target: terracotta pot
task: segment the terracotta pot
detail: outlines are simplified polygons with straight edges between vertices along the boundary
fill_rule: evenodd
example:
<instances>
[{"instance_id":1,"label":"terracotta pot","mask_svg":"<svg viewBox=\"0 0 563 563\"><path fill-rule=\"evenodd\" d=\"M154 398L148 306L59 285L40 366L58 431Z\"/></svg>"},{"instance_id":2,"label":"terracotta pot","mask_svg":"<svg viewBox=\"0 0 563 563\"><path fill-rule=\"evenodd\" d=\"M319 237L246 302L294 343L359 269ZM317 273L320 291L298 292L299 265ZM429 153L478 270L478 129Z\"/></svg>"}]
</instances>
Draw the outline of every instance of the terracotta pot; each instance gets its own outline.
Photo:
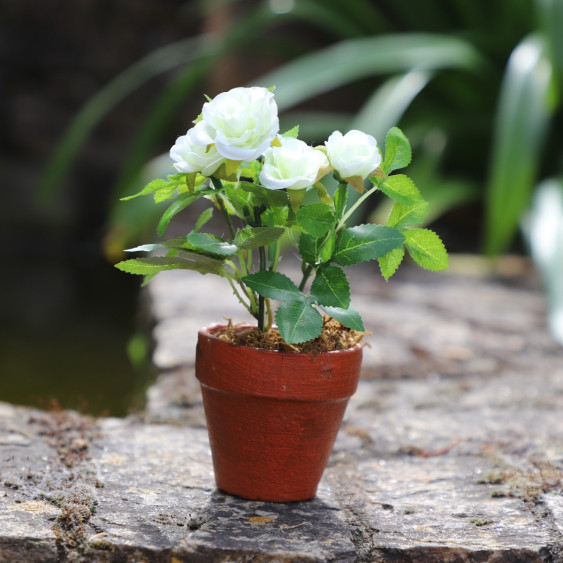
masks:
<instances>
[{"instance_id":1,"label":"terracotta pot","mask_svg":"<svg viewBox=\"0 0 563 563\"><path fill-rule=\"evenodd\" d=\"M355 391L358 383L362 353L361 345L346 350L317 354L271 351L231 345L212 334L226 325L212 325L199 331L196 358L196 375L201 384L217 487L225 492L248 499L281 502L303 500L313 498L332 449L349 399Z\"/></svg>"}]
</instances>

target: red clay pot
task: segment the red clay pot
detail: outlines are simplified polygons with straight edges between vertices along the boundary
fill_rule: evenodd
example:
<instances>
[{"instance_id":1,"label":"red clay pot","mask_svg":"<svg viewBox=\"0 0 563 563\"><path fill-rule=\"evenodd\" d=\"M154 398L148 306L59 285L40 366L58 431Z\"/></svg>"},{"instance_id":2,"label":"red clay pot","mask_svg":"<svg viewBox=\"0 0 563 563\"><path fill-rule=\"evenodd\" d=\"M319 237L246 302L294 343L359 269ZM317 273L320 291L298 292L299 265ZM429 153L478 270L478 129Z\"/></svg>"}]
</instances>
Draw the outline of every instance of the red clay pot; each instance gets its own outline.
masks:
<instances>
[{"instance_id":1,"label":"red clay pot","mask_svg":"<svg viewBox=\"0 0 563 563\"><path fill-rule=\"evenodd\" d=\"M313 498L332 449L349 399L355 392L359 378L362 353L361 344L351 349L318 354L270 351L231 345L212 334L226 325L212 325L199 331L196 355L196 375L201 384L217 487L222 491L248 499L278 502L299 501Z\"/></svg>"}]
</instances>

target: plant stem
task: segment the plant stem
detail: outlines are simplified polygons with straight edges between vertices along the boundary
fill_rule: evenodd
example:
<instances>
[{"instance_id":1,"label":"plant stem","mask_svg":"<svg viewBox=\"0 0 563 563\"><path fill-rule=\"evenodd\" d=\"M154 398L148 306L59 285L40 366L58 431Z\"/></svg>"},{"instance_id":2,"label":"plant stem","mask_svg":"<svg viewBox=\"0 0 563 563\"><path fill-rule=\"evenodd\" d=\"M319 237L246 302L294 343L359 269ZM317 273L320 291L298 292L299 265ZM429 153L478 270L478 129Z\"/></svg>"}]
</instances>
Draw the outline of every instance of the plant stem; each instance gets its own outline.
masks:
<instances>
[{"instance_id":1,"label":"plant stem","mask_svg":"<svg viewBox=\"0 0 563 563\"><path fill-rule=\"evenodd\" d=\"M310 265L309 264L303 274L303 277L299 286L299 291L303 291L308 280L314 269L314 266Z\"/></svg>"},{"instance_id":2,"label":"plant stem","mask_svg":"<svg viewBox=\"0 0 563 563\"><path fill-rule=\"evenodd\" d=\"M252 313L252 309L250 305L246 303L233 282L231 277L227 277L228 281L231 287L234 294L240 302L251 315Z\"/></svg>"},{"instance_id":3,"label":"plant stem","mask_svg":"<svg viewBox=\"0 0 563 563\"><path fill-rule=\"evenodd\" d=\"M367 198L378 189L378 186L374 186L374 187L364 193L346 212L342 218L337 225L336 230L338 230L345 225L346 221L363 202Z\"/></svg>"},{"instance_id":4,"label":"plant stem","mask_svg":"<svg viewBox=\"0 0 563 563\"><path fill-rule=\"evenodd\" d=\"M267 325L267 330L268 330L272 327L274 319L270 299L266 298L265 300L267 315L268 320Z\"/></svg>"},{"instance_id":5,"label":"plant stem","mask_svg":"<svg viewBox=\"0 0 563 563\"><path fill-rule=\"evenodd\" d=\"M260 332L264 332L264 327L265 299L262 295L258 295L258 328ZM265 248L261 245L259 248L260 266L260 271L266 270L267 265Z\"/></svg>"},{"instance_id":6,"label":"plant stem","mask_svg":"<svg viewBox=\"0 0 563 563\"><path fill-rule=\"evenodd\" d=\"M280 259L280 255L281 245L279 241L277 241L273 244L275 244L275 251L271 269L273 271L277 271L278 264Z\"/></svg>"},{"instance_id":7,"label":"plant stem","mask_svg":"<svg viewBox=\"0 0 563 563\"><path fill-rule=\"evenodd\" d=\"M235 231L232 222L231 218L225 206L221 192L216 195L218 204L227 224L232 241L235 237ZM215 188L218 192L222 191L223 187L222 182L218 179L212 176L211 180Z\"/></svg>"}]
</instances>

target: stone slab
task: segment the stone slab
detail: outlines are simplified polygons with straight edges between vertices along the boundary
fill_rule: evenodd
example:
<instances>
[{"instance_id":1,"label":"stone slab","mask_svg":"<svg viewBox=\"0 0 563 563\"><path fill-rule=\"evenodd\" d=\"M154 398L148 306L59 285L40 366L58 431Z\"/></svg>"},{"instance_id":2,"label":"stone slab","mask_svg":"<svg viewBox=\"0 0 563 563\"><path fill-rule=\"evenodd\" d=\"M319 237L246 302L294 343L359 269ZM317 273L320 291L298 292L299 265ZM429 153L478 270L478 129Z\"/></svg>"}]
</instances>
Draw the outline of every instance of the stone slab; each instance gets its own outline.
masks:
<instances>
[{"instance_id":1,"label":"stone slab","mask_svg":"<svg viewBox=\"0 0 563 563\"><path fill-rule=\"evenodd\" d=\"M0 404L2 436L22 436L21 440L11 439L1 469L0 520L0 562L77 560L82 561L248 561L355 561L355 550L340 508L335 502L329 487L323 484L316 499L308 502L283 504L244 501L215 491L210 452L205 429L162 424L147 424L136 418L93 420L73 414L71 420L61 420L60 413L41 413ZM65 449L70 449L75 457L67 459Z\"/></svg>"},{"instance_id":2,"label":"stone slab","mask_svg":"<svg viewBox=\"0 0 563 563\"><path fill-rule=\"evenodd\" d=\"M93 419L66 411L41 412L0 403L0 562L97 561L102 562L274 561L563 562L563 353L546 332L543 295L531 276L491 279L481 276L405 276L392 285L373 281L373 272L361 270L351 279L367 325L372 334L358 391L352 399L315 501L281 504L245 501L216 492L201 400L193 368L194 329L231 313L239 321L232 297L211 278L175 271L154 280L149 294L155 319L156 361L161 371L149 392L146 413L124 419ZM212 303L183 299L202 281L215 292Z\"/></svg>"}]
</instances>

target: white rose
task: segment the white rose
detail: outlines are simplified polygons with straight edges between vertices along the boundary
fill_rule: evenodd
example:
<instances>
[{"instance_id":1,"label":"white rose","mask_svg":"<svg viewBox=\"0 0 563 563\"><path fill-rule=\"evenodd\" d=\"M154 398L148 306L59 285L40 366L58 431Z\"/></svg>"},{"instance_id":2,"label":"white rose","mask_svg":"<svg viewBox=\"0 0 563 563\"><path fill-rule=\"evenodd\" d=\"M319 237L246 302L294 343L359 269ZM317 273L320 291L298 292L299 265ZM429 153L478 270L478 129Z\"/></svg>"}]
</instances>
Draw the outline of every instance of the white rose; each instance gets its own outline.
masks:
<instances>
[{"instance_id":1,"label":"white rose","mask_svg":"<svg viewBox=\"0 0 563 563\"><path fill-rule=\"evenodd\" d=\"M323 152L314 149L302 141L289 137L280 137L281 147L272 146L264 153L264 164L260 176L260 181L263 186L269 189L300 189L308 187L315 183L320 168L329 164Z\"/></svg>"},{"instance_id":2,"label":"white rose","mask_svg":"<svg viewBox=\"0 0 563 563\"><path fill-rule=\"evenodd\" d=\"M200 172L205 176L209 176L213 174L225 160L223 156L219 154L214 146L209 147L194 143L194 127L184 135L179 137L170 150L170 156L174 162L173 167L180 172L185 172L189 173Z\"/></svg>"},{"instance_id":3,"label":"white rose","mask_svg":"<svg viewBox=\"0 0 563 563\"><path fill-rule=\"evenodd\" d=\"M339 131L333 132L325 143L327 150L327 155L331 166L339 173L342 178L350 178L354 176L359 176L364 179L381 164L381 157L378 150L377 143L374 137L357 130L352 130L344 135Z\"/></svg>"},{"instance_id":4,"label":"white rose","mask_svg":"<svg viewBox=\"0 0 563 563\"><path fill-rule=\"evenodd\" d=\"M258 87L245 88L239 87L218 95L210 102L204 104L202 111L202 120L195 125L194 141L199 144L206 145L214 143L218 152L227 159L238 161L251 161L263 154L279 131L279 123L277 106L274 100L273 93L264 88Z\"/></svg>"}]
</instances>

